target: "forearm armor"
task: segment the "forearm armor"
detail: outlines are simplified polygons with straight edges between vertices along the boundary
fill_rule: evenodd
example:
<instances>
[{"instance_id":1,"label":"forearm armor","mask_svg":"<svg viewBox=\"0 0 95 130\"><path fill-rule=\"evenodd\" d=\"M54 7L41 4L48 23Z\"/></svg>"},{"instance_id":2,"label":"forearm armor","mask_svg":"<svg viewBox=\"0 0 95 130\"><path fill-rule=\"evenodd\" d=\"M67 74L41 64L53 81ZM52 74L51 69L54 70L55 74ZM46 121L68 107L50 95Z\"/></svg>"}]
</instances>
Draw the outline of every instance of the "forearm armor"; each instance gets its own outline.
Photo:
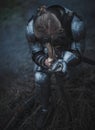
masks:
<instances>
[{"instance_id":1,"label":"forearm armor","mask_svg":"<svg viewBox=\"0 0 95 130\"><path fill-rule=\"evenodd\" d=\"M72 66L79 64L81 60L80 55L77 51L72 51L74 52L68 51L67 51L64 53L63 60L64 61L68 64L67 65L71 66L74 65Z\"/></svg>"},{"instance_id":2,"label":"forearm armor","mask_svg":"<svg viewBox=\"0 0 95 130\"><path fill-rule=\"evenodd\" d=\"M36 64L45 68L47 68L45 64L45 60L47 57L43 51L38 52L33 54L32 52L32 58L33 60Z\"/></svg>"}]
</instances>

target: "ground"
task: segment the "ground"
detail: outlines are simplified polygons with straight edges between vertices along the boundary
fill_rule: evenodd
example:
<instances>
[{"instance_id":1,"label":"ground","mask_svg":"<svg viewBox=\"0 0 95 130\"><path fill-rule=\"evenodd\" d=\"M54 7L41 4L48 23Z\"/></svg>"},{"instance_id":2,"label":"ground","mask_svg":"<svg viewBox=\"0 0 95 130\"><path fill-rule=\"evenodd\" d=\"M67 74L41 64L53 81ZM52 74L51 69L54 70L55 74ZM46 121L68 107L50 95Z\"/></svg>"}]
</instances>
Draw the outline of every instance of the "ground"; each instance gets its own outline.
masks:
<instances>
[{"instance_id":1,"label":"ground","mask_svg":"<svg viewBox=\"0 0 95 130\"><path fill-rule=\"evenodd\" d=\"M87 30L86 43L86 49L84 55L91 58L91 59L95 59L95 27L94 29L95 19L94 20L95 13L94 9L95 1L93 0L89 0L91 1L85 0L81 1L77 0L71 0L73 1L65 0L53 1L47 0L49 1L39 0L29 0L25 1L21 0L17 0L11 1L13 0L7 0L6 2L3 0L1 5L1 1L0 3L0 129L2 130L8 123L14 113L14 112L19 105L24 103L27 99L31 97L34 89L33 67L33 63L31 59L31 54L30 54L27 42L25 35L25 31L28 19L29 19L35 10L38 6L44 4L48 5L57 4L63 5L68 8L75 11L80 14L83 18L85 22ZM78 72L74 77L74 79L72 79L64 83L64 88L67 95L68 95L70 104L69 105L72 116L72 120L73 130L94 130L95 128L94 121L95 123L95 111L94 113L95 107L95 71L95 67L84 63L82 63L82 64L79 71L78 69L79 74ZM53 121L51 125L48 129L55 130L68 130L71 125L67 123L67 125L64 129L65 124L66 126L64 111L64 103L61 101L60 105L56 108L55 115L53 119ZM28 130L32 129L31 122L31 115L26 121L24 125L26 126L22 127L23 130ZM53 86L56 86L54 80L53 82Z\"/></svg>"}]
</instances>

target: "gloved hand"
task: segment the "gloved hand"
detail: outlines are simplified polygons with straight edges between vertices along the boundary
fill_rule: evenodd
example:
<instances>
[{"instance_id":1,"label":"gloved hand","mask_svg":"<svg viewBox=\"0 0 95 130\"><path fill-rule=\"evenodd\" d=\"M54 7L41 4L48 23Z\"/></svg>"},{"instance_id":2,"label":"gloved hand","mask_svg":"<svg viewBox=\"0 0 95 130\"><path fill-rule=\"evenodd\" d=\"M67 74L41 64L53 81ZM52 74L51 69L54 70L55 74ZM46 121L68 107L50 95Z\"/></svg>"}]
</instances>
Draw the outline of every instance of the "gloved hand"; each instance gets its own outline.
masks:
<instances>
[{"instance_id":1,"label":"gloved hand","mask_svg":"<svg viewBox=\"0 0 95 130\"><path fill-rule=\"evenodd\" d=\"M61 72L66 73L67 71L67 66L66 62L61 59L59 59L53 63L50 67L49 71L54 72Z\"/></svg>"}]
</instances>

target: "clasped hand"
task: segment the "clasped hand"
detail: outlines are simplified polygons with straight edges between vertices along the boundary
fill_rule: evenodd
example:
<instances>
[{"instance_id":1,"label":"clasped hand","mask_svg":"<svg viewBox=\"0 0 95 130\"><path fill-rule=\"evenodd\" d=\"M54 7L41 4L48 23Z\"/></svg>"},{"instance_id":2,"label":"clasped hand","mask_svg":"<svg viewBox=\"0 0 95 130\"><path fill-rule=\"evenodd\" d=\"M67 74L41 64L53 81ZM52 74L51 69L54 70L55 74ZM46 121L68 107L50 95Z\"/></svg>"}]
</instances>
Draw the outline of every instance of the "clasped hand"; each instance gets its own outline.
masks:
<instances>
[{"instance_id":1,"label":"clasped hand","mask_svg":"<svg viewBox=\"0 0 95 130\"><path fill-rule=\"evenodd\" d=\"M49 69L48 68L49 72L61 72L66 73L67 69L67 65L65 61L62 60L64 59L59 59L53 62L53 59L48 59L50 58L46 59L45 64L47 65Z\"/></svg>"}]
</instances>

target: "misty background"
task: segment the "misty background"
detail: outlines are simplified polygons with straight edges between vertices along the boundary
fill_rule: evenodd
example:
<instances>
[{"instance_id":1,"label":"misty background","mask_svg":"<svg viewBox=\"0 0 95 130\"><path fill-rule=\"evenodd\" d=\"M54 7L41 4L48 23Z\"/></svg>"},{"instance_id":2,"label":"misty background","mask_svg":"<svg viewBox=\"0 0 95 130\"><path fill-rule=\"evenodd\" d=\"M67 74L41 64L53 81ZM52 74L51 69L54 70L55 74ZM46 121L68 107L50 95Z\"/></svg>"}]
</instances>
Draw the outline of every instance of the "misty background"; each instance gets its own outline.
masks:
<instances>
[{"instance_id":1,"label":"misty background","mask_svg":"<svg viewBox=\"0 0 95 130\"><path fill-rule=\"evenodd\" d=\"M90 58L95 60L95 1L93 0L57 0L46 0L48 1L42 0L26 0L28 1L20 0L1 0L0 3L0 129L2 130L7 123L13 113L16 106L20 103L24 102L29 96L30 98L34 87L33 68L33 64L29 50L25 34L26 26L28 21L31 17L32 15L39 6L44 4L48 6L55 4L63 5L65 7L76 12L82 16L84 20L86 27L87 31L86 42L86 49L84 55ZM84 104L84 108L81 111L82 111L84 115L82 122L86 125L81 125L78 130L94 130L94 125L95 119L94 121L95 111L94 113L95 107L95 74L95 67L87 64L83 63L82 68L80 68L80 74L77 74L75 81L69 81L65 84L69 87L68 88L74 85L75 90L76 86L82 89L84 85L85 86L85 90L87 89L84 99L86 100L87 106ZM79 92L81 91L77 91L71 94L72 98L72 104L75 103L75 95L79 96ZM77 107L75 107L75 109L80 109ZM87 111L85 108L88 108ZM73 111L72 113L76 110Z\"/></svg>"}]
</instances>

